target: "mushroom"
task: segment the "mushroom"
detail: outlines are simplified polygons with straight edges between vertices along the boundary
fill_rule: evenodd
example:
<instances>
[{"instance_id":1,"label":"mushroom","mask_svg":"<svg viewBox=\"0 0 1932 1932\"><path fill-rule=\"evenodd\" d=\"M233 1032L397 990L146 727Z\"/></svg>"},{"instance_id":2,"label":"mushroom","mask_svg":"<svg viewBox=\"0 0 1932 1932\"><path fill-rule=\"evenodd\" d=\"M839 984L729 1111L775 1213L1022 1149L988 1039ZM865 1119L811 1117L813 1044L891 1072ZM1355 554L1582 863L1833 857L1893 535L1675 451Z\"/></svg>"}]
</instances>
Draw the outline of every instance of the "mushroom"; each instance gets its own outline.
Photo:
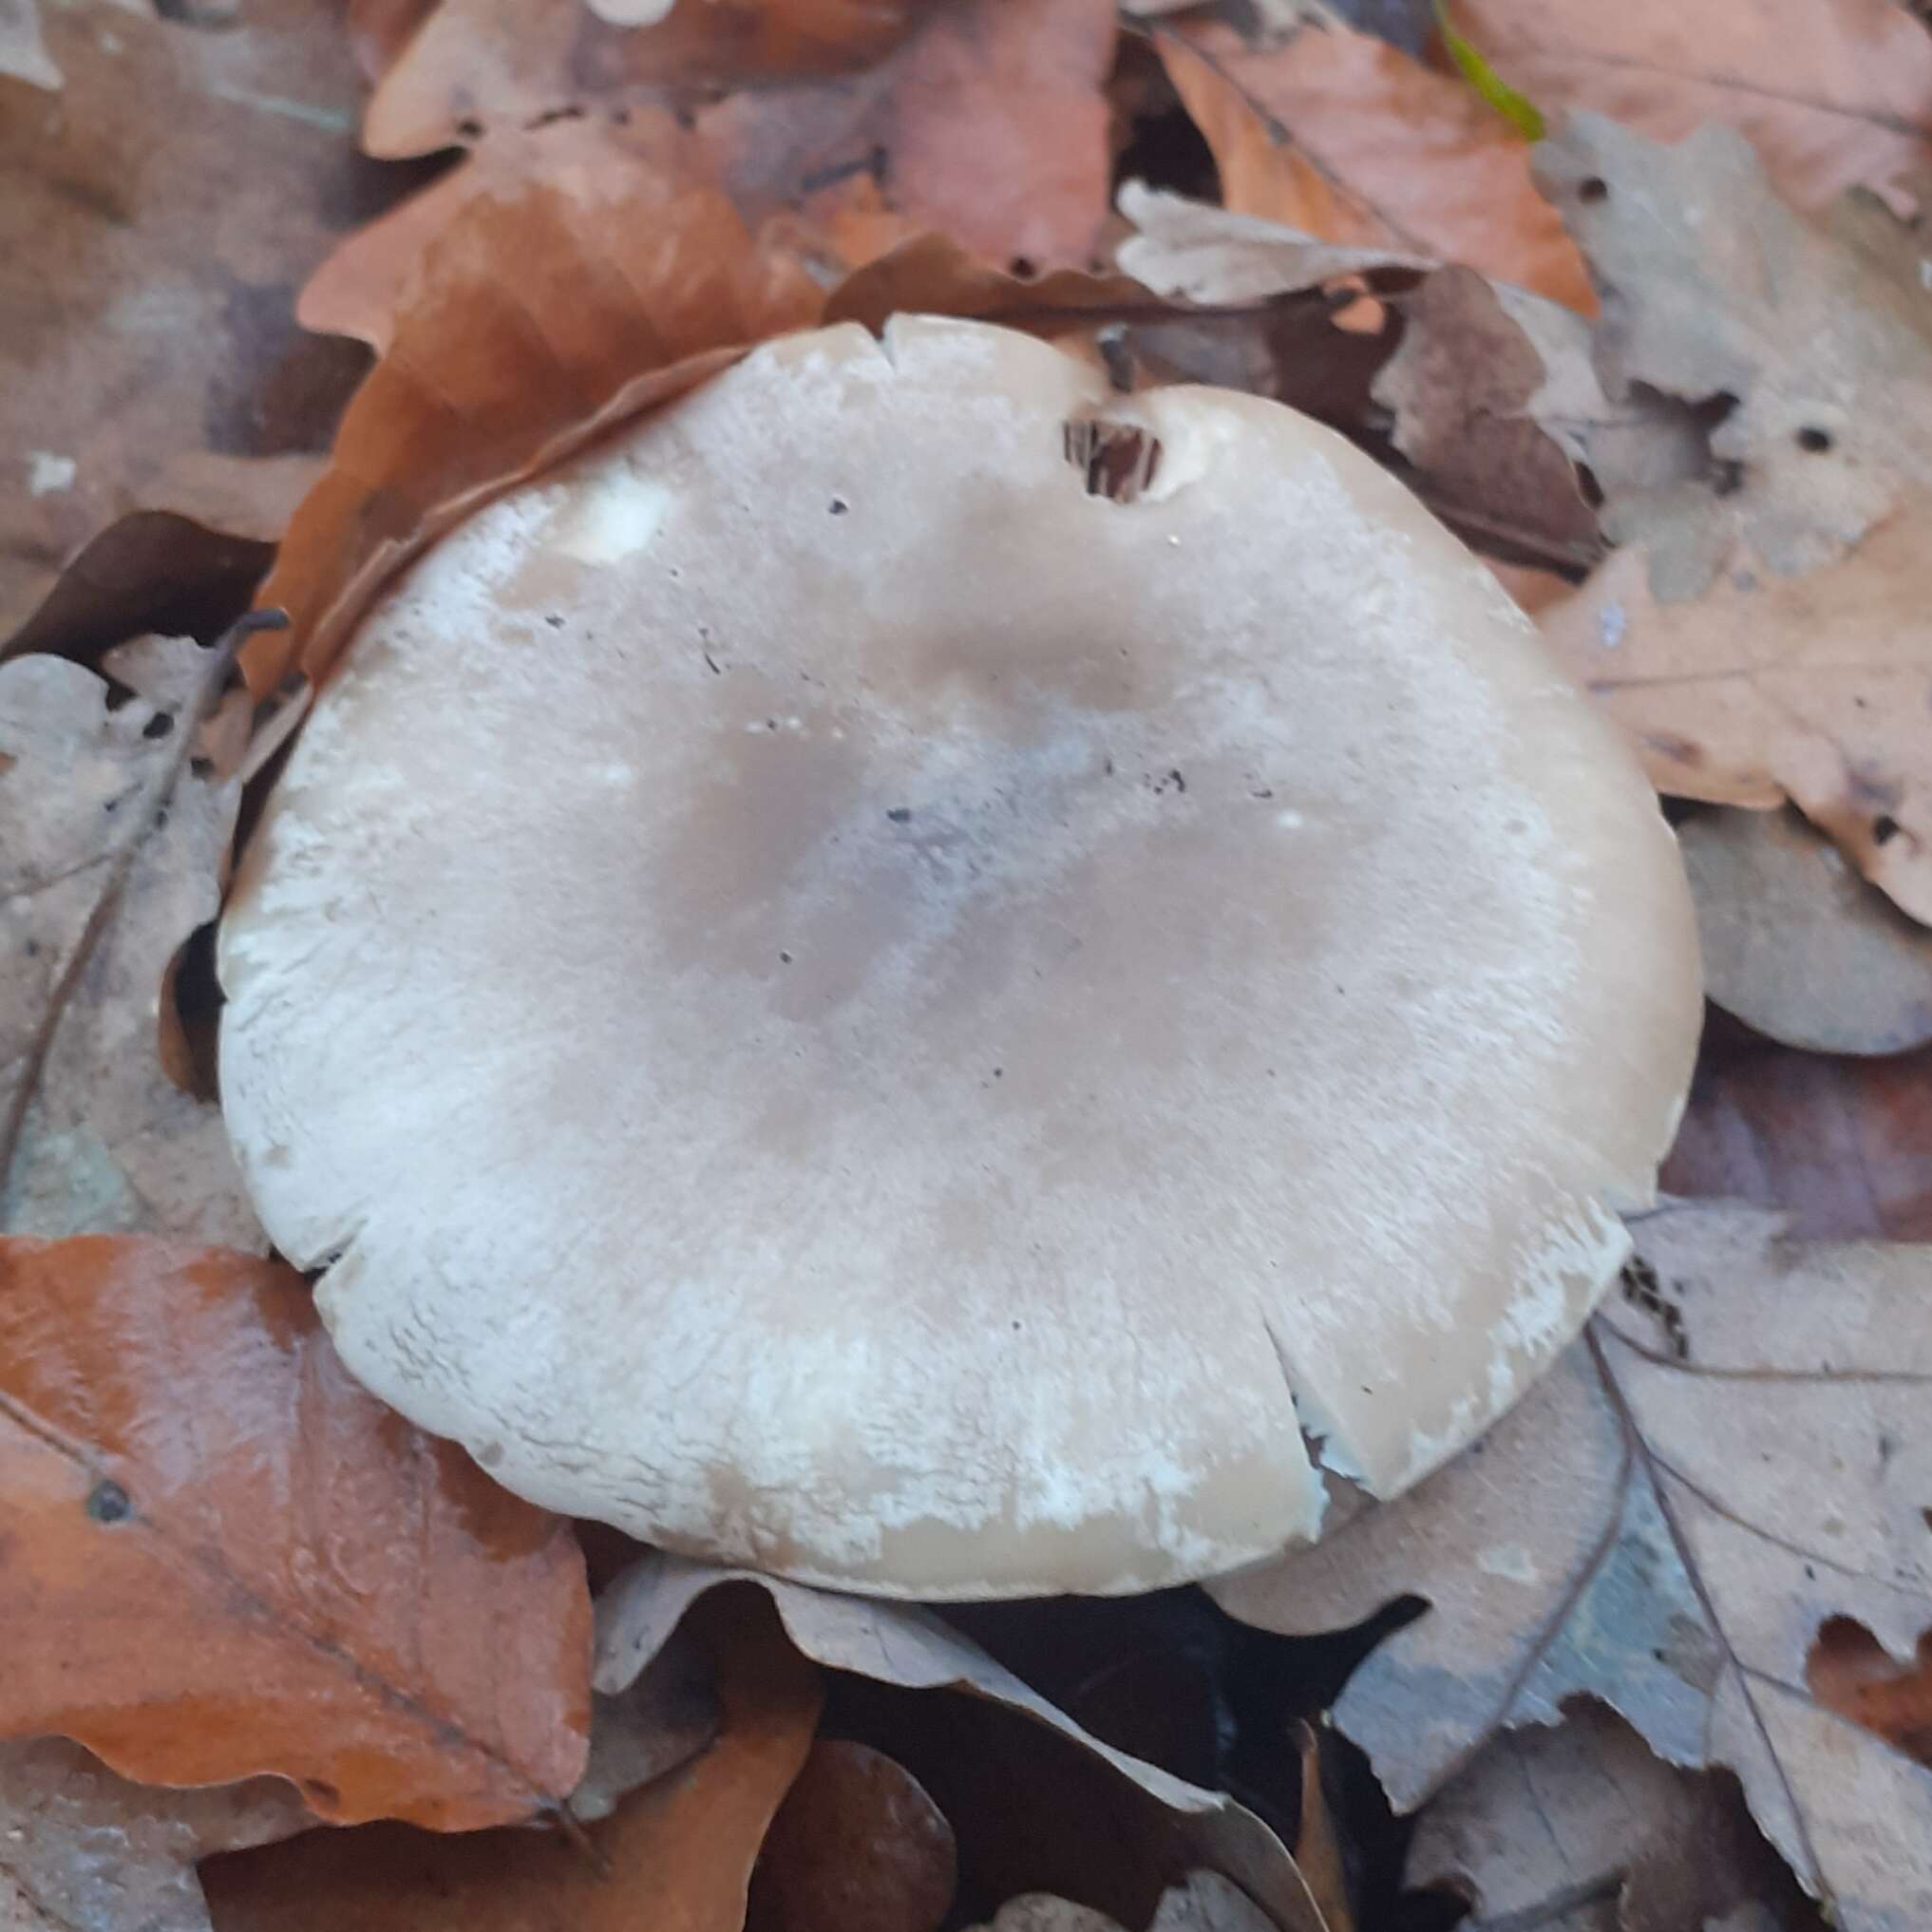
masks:
<instances>
[{"instance_id":1,"label":"mushroom","mask_svg":"<svg viewBox=\"0 0 1932 1932\"><path fill-rule=\"evenodd\" d=\"M222 1102L250 1189L275 1242L305 1269L350 1370L420 1426L461 1442L511 1490L677 1551L882 1595L938 1599L1146 1589L1226 1570L1318 1533L1329 1468L1387 1497L1429 1472L1495 1418L1570 1339L1627 1253L1619 1211L1646 1205L1683 1104L1700 1016L1694 916L1672 836L1635 764L1478 563L1393 481L1325 427L1252 395L1178 386L1127 398L1054 346L992 326L915 316L774 340L687 398L481 510L370 611L314 710L246 854L220 934Z\"/></svg>"}]
</instances>

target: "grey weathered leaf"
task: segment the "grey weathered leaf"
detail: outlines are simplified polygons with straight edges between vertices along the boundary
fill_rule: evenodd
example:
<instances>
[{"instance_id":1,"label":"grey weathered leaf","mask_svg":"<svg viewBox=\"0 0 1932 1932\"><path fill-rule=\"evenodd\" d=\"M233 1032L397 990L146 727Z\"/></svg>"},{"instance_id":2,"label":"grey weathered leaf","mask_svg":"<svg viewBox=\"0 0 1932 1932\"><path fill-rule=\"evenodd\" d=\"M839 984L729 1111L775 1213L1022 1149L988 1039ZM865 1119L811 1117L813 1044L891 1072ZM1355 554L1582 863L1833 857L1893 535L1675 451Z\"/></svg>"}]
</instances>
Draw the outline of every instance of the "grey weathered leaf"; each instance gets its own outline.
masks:
<instances>
[{"instance_id":1,"label":"grey weathered leaf","mask_svg":"<svg viewBox=\"0 0 1932 1932\"><path fill-rule=\"evenodd\" d=\"M0 1229L41 1236L164 1229L258 1251L266 1245L236 1175L217 1109L177 1089L159 1060L158 1025L163 977L177 946L217 909L239 786L198 767L198 734L218 656L180 638L144 640L108 654L105 668L129 695L65 658L30 654L0 664Z\"/></svg>"},{"instance_id":2,"label":"grey weathered leaf","mask_svg":"<svg viewBox=\"0 0 1932 1932\"><path fill-rule=\"evenodd\" d=\"M1411 1592L1433 1608L1383 1643L1350 1681L1335 1713L1405 1809L1431 1796L1500 1729L1558 1721L1566 1699L1591 1694L1621 1713L1669 1764L1734 1769L1763 1830L1847 1932L1899 1932L1932 1922L1932 1772L1821 1705L1807 1687L1807 1657L1827 1619L1853 1618L1903 1661L1932 1619L1932 1248L1870 1242L1807 1245L1784 1240L1778 1217L1733 1207L1672 1206L1637 1223L1638 1258L1618 1298L1531 1396L1487 1439L1406 1497L1365 1512L1312 1550L1214 1589L1233 1615L1279 1631L1332 1630Z\"/></svg>"}]
</instances>

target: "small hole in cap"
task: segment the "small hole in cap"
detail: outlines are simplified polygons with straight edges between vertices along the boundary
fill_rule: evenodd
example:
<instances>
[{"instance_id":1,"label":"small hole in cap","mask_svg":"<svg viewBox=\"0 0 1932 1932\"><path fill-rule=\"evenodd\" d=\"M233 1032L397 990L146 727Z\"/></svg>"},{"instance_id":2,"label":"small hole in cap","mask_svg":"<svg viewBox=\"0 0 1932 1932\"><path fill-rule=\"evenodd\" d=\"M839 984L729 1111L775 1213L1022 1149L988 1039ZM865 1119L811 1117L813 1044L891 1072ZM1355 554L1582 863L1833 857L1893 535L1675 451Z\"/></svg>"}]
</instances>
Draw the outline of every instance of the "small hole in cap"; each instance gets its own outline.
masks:
<instances>
[{"instance_id":1,"label":"small hole in cap","mask_svg":"<svg viewBox=\"0 0 1932 1932\"><path fill-rule=\"evenodd\" d=\"M124 1520L133 1513L131 1499L120 1484L110 1479L104 1479L95 1485L87 1496L85 1506L89 1517L97 1523L111 1525Z\"/></svg>"},{"instance_id":2,"label":"small hole in cap","mask_svg":"<svg viewBox=\"0 0 1932 1932\"><path fill-rule=\"evenodd\" d=\"M1607 182L1600 177L1590 176L1580 181L1577 192L1580 199L1587 203L1601 203L1608 198L1609 190Z\"/></svg>"}]
</instances>

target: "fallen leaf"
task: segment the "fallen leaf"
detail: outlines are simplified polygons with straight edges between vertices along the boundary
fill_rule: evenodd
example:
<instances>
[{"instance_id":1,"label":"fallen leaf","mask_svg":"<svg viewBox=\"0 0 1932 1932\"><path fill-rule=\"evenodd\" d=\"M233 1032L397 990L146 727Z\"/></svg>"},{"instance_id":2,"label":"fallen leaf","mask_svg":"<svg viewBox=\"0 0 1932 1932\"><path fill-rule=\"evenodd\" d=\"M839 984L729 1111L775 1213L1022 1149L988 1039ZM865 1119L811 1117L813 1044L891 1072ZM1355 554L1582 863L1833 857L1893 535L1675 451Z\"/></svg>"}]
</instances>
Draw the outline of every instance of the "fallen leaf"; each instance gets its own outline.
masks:
<instances>
[{"instance_id":1,"label":"fallen leaf","mask_svg":"<svg viewBox=\"0 0 1932 1932\"><path fill-rule=\"evenodd\" d=\"M1191 1873L1164 1892L1147 1932L1270 1932L1270 1922L1249 1897L1220 1872L1205 1870ZM1331 1921L1329 1932L1345 1932L1348 1921Z\"/></svg>"},{"instance_id":2,"label":"fallen leaf","mask_svg":"<svg viewBox=\"0 0 1932 1932\"><path fill-rule=\"evenodd\" d=\"M1233 30L1214 24L1156 34L1173 85L1214 153L1227 209L1274 220L1338 243L1393 248L1464 264L1588 313L1596 302L1579 249L1530 178L1530 143L1461 80L1434 73L1373 34L1303 23L1284 43L1250 47Z\"/></svg>"},{"instance_id":3,"label":"fallen leaf","mask_svg":"<svg viewBox=\"0 0 1932 1932\"><path fill-rule=\"evenodd\" d=\"M1932 688L1932 621L1927 617L1932 551L1932 494L1916 494L1839 560L1794 578L1760 574L1741 559L1695 602L1659 602L1639 548L1619 550L1571 597L1544 609L1540 627L1550 644L1631 736L1660 790L1716 804L1768 808L1790 799L1873 884L1917 919L1932 919L1932 762L1923 723Z\"/></svg>"},{"instance_id":4,"label":"fallen leaf","mask_svg":"<svg viewBox=\"0 0 1932 1932\"><path fill-rule=\"evenodd\" d=\"M64 78L47 52L39 16L38 0L0 0L0 76L10 76L46 90L59 90L64 85Z\"/></svg>"},{"instance_id":5,"label":"fallen leaf","mask_svg":"<svg viewBox=\"0 0 1932 1932\"><path fill-rule=\"evenodd\" d=\"M298 0L252 0L245 21L218 32L194 23L193 10L77 0L45 13L47 46L67 85L60 94L11 92L0 124L0 256L9 264L0 359L0 639L28 616L76 549L119 518L138 510L171 510L241 536L272 539L314 472L331 423L367 359L350 346L306 338L293 321L294 293L343 229L372 213L383 198L374 170L349 151L357 84L333 11Z\"/></svg>"},{"instance_id":6,"label":"fallen leaf","mask_svg":"<svg viewBox=\"0 0 1932 1932\"><path fill-rule=\"evenodd\" d=\"M567 1793L583 1767L589 1614L580 1559L566 1525L502 1492L452 1446L428 1441L352 1384L326 1340L302 1279L280 1262L155 1238L83 1238L66 1241L0 1241L0 1433L7 1440L0 1487L0 1619L9 1629L8 1671L0 1680L0 1735L54 1733L82 1742L123 1775L163 1785L223 1782L272 1770L294 1780L313 1811L339 1822L394 1815L446 1829L523 1817Z\"/></svg>"},{"instance_id":7,"label":"fallen leaf","mask_svg":"<svg viewBox=\"0 0 1932 1932\"><path fill-rule=\"evenodd\" d=\"M859 1741L823 1740L816 1743L774 1819L751 1877L747 1932L934 1932L952 1904L957 1879L957 1852L951 1826L915 1778L888 1756Z\"/></svg>"},{"instance_id":8,"label":"fallen leaf","mask_svg":"<svg viewBox=\"0 0 1932 1932\"><path fill-rule=\"evenodd\" d=\"M1854 1619L1837 1619L1827 1621L1807 1660L1807 1680L1814 1695L1828 1708L1882 1736L1898 1751L1932 1768L1932 1629L1921 1635L1915 1658L1903 1666L1871 1633Z\"/></svg>"},{"instance_id":9,"label":"fallen leaf","mask_svg":"<svg viewBox=\"0 0 1932 1932\"><path fill-rule=\"evenodd\" d=\"M1835 1054L1898 1053L1932 1042L1932 931L1908 919L1850 870L1832 844L1792 810L1763 812L1720 808L1694 815L1678 831L1696 906L1707 994L1713 1001L1759 1032L1790 1045Z\"/></svg>"},{"instance_id":10,"label":"fallen leaf","mask_svg":"<svg viewBox=\"0 0 1932 1932\"><path fill-rule=\"evenodd\" d=\"M1116 1853L1124 1866L1129 1857L1169 1882L1200 1867L1221 1871L1261 1905L1282 1932L1325 1932L1296 1864L1265 1824L1223 1795L1200 1790L1095 1740L936 1615L916 1606L845 1597L743 1571L722 1570L653 1551L614 1581L599 1599L593 1681L607 1695L622 1689L658 1650L692 1602L725 1582L751 1582L771 1598L794 1644L825 1667L906 1690L957 1690L1031 1720L1101 1770L1110 1787L1108 1811L1117 1830L1127 1830Z\"/></svg>"},{"instance_id":11,"label":"fallen leaf","mask_svg":"<svg viewBox=\"0 0 1932 1932\"><path fill-rule=\"evenodd\" d=\"M1714 1199L1734 1198L1788 1212L1794 1237L1821 1240L1884 1235L1899 1241L1932 1241L1932 1050L1887 1059L1849 1060L1794 1051L1745 1035L1726 1042L1714 1039L1707 1028L1705 1050L1677 1141L1660 1175L1660 1185L1676 1194Z\"/></svg>"},{"instance_id":12,"label":"fallen leaf","mask_svg":"<svg viewBox=\"0 0 1932 1932\"><path fill-rule=\"evenodd\" d=\"M1581 114L1537 152L1537 173L1581 241L1606 302L1594 359L1605 391L1624 418L1650 416L1652 432L1638 462L1616 445L1627 420L1592 438L1585 452L1605 498L1606 533L1647 551L1652 591L1661 603L1695 597L1734 556L1759 572L1793 576L1840 557L1916 486L1932 488L1932 297L1921 283L1919 240L1880 208L1847 204L1827 224L1800 215L1779 199L1746 142L1726 128L1705 127L1675 147L1658 146L1597 115ZM1654 478L1657 442L1690 428L1690 473Z\"/></svg>"},{"instance_id":13,"label":"fallen leaf","mask_svg":"<svg viewBox=\"0 0 1932 1932\"><path fill-rule=\"evenodd\" d=\"M316 1824L289 1784L275 1778L183 1791L133 1785L110 1772L79 1746L56 1737L0 1744L0 1923L12 1932L210 1932L205 1902L194 1872L195 1862L211 1854L271 1843L305 1830Z\"/></svg>"},{"instance_id":14,"label":"fallen leaf","mask_svg":"<svg viewBox=\"0 0 1932 1932\"><path fill-rule=\"evenodd\" d=\"M178 946L216 911L239 795L237 784L193 768L197 731L229 659L176 637L109 651L104 662L115 684L61 657L29 654L0 664L0 956L9 963L0 989L0 1230L42 1235L157 1229L256 1248L268 1245L242 1191L218 1109L177 1089L161 1064L158 1025L163 976Z\"/></svg>"},{"instance_id":15,"label":"fallen leaf","mask_svg":"<svg viewBox=\"0 0 1932 1932\"><path fill-rule=\"evenodd\" d=\"M1735 128L1752 141L1782 191L1802 204L1820 207L1852 185L1891 190L1932 159L1932 39L1905 9L1885 0L1753 0L1750 6L1683 6L1676 0L1624 0L1613 9L1589 0L1451 0L1449 16L1501 75L1528 97L1548 120L1582 109L1608 115L1656 140L1675 142L1708 123Z\"/></svg>"},{"instance_id":16,"label":"fallen leaf","mask_svg":"<svg viewBox=\"0 0 1932 1932\"><path fill-rule=\"evenodd\" d=\"M559 1833L508 1829L436 1837L397 1825L368 1826L348 1833L316 1833L273 1849L213 1860L201 1869L216 1932L741 1932L752 1865L776 1809L805 1759L824 1697L818 1673L786 1642L767 1606L751 1597L710 1604L695 1628L717 1686L723 1719L717 1742L682 1769L629 1795L614 1813L576 1840Z\"/></svg>"},{"instance_id":17,"label":"fallen leaf","mask_svg":"<svg viewBox=\"0 0 1932 1932\"><path fill-rule=\"evenodd\" d=\"M387 77L370 106L364 142L374 154L418 154L460 141L477 144L464 165L336 252L302 294L303 322L385 346L394 305L426 246L482 199L515 199L538 185L595 201L603 233L622 233L635 254L648 237L628 234L674 191L720 196L755 231L788 224L794 252L823 260L827 280L929 226L1002 261L1083 262L1092 254L1107 209L1107 110L1101 94L1116 28L1108 0L937 0L920 8L835 0L799 7L686 3L660 27L623 32L584 13L575 0L445 0ZM741 90L712 98L722 82Z\"/></svg>"},{"instance_id":18,"label":"fallen leaf","mask_svg":"<svg viewBox=\"0 0 1932 1932\"><path fill-rule=\"evenodd\" d=\"M1364 1510L1304 1555L1212 1588L1230 1614L1279 1631L1335 1629L1411 1593L1431 1611L1387 1638L1352 1677L1334 1714L1404 1809L1432 1795L1501 1728L1557 1721L1566 1698L1594 1695L1619 1711L1668 1764L1734 1769L1763 1831L1847 1932L1878 1932L1932 1919L1932 1774L1831 1711L1807 1687L1807 1656L1827 1619L1855 1617L1896 1658L1908 1658L1932 1612L1924 1512L1932 1480L1924 1390L1932 1372L1932 1249L1874 1243L1808 1246L1785 1240L1778 1218L1744 1208L1679 1205L1640 1220L1625 1287L1552 1373L1491 1435L1404 1500Z\"/></svg>"},{"instance_id":19,"label":"fallen leaf","mask_svg":"<svg viewBox=\"0 0 1932 1932\"><path fill-rule=\"evenodd\" d=\"M1227 359L1201 376L1296 403L1375 446L1372 405L1386 421L1386 442L1377 450L1430 507L1469 540L1525 560L1580 570L1601 553L1596 518L1579 489L1575 468L1585 433L1610 410L1592 365L1590 327L1582 317L1541 297L1423 256L1330 244L1282 226L1127 185L1120 205L1137 231L1116 249L1120 268L1156 293L1209 310L1250 307L1245 329L1263 337L1263 353ZM1327 328L1344 360L1311 354L1308 331L1275 341L1273 320L1294 297L1352 285L1365 288L1401 318L1400 333L1366 335ZM1321 379L1313 390L1288 388L1281 378L1313 360Z\"/></svg>"},{"instance_id":20,"label":"fallen leaf","mask_svg":"<svg viewBox=\"0 0 1932 1932\"><path fill-rule=\"evenodd\" d=\"M578 1821L590 1824L610 1816L625 1794L670 1773L709 1747L718 1735L722 1714L709 1662L699 1642L690 1632L680 1628L634 1682L616 1695L593 1695L589 1752L583 1773L568 1799L568 1809Z\"/></svg>"},{"instance_id":21,"label":"fallen leaf","mask_svg":"<svg viewBox=\"0 0 1932 1932\"><path fill-rule=\"evenodd\" d=\"M1687 1932L1754 1906L1764 1932L1823 1932L1823 1922L1752 1822L1730 1774L1682 1771L1661 1762L1630 1727L1596 1701L1582 1698L1568 1708L1560 1726L1509 1732L1494 1739L1421 1817L1410 1849L1405 1878L1411 1886L1447 1886L1471 1903L1465 1932L1533 1925L1554 1932Z\"/></svg>"}]
</instances>

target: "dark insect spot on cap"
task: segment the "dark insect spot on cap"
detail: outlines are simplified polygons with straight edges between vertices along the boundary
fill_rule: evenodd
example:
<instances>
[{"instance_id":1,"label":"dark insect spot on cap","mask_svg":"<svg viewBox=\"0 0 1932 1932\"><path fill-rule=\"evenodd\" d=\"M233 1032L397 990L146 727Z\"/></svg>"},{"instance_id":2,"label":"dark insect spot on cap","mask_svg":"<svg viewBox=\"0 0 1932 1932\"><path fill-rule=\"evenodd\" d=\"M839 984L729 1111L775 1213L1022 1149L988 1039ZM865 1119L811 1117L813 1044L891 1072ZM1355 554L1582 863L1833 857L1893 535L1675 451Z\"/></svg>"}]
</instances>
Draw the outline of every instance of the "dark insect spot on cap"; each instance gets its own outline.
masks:
<instances>
[{"instance_id":1,"label":"dark insect spot on cap","mask_svg":"<svg viewBox=\"0 0 1932 1932\"><path fill-rule=\"evenodd\" d=\"M132 1503L125 1489L112 1479L104 1479L95 1485L87 1496L85 1506L89 1517L97 1523L111 1525L124 1520L132 1514Z\"/></svg>"},{"instance_id":2,"label":"dark insect spot on cap","mask_svg":"<svg viewBox=\"0 0 1932 1932\"><path fill-rule=\"evenodd\" d=\"M564 627L565 620L562 615L555 613L546 614L545 623L553 628L560 629Z\"/></svg>"},{"instance_id":3,"label":"dark insect spot on cap","mask_svg":"<svg viewBox=\"0 0 1932 1932\"><path fill-rule=\"evenodd\" d=\"M909 807L900 806L887 809L886 816L891 823L902 824L909 823L913 813Z\"/></svg>"},{"instance_id":4,"label":"dark insect spot on cap","mask_svg":"<svg viewBox=\"0 0 1932 1932\"><path fill-rule=\"evenodd\" d=\"M1608 183L1600 177L1590 176L1580 181L1578 188L1579 199L1586 203L1601 203L1608 198L1609 190Z\"/></svg>"},{"instance_id":5,"label":"dark insect spot on cap","mask_svg":"<svg viewBox=\"0 0 1932 1932\"><path fill-rule=\"evenodd\" d=\"M1804 426L1796 431L1795 440L1799 447L1808 452L1818 453L1829 450L1833 445L1834 439L1828 431L1814 426Z\"/></svg>"},{"instance_id":6,"label":"dark insect spot on cap","mask_svg":"<svg viewBox=\"0 0 1932 1932\"><path fill-rule=\"evenodd\" d=\"M1038 274L1038 266L1032 258L1025 256L1017 255L1011 258L1008 271L1013 275L1022 279L1030 279Z\"/></svg>"},{"instance_id":7,"label":"dark insect spot on cap","mask_svg":"<svg viewBox=\"0 0 1932 1932\"><path fill-rule=\"evenodd\" d=\"M788 951L781 950L778 956L780 963L788 965L793 962L794 956Z\"/></svg>"},{"instance_id":8,"label":"dark insect spot on cap","mask_svg":"<svg viewBox=\"0 0 1932 1932\"><path fill-rule=\"evenodd\" d=\"M142 736L150 741L165 739L174 729L174 720L172 714L162 711L155 714L142 729Z\"/></svg>"},{"instance_id":9,"label":"dark insect spot on cap","mask_svg":"<svg viewBox=\"0 0 1932 1932\"><path fill-rule=\"evenodd\" d=\"M1898 821L1889 814L1881 814L1875 818L1872 824L1872 838L1875 845L1883 846L1898 835L1902 828Z\"/></svg>"},{"instance_id":10,"label":"dark insect spot on cap","mask_svg":"<svg viewBox=\"0 0 1932 1932\"><path fill-rule=\"evenodd\" d=\"M455 131L463 140L475 140L481 137L484 131L483 123L475 118L464 118L457 123Z\"/></svg>"},{"instance_id":11,"label":"dark insect spot on cap","mask_svg":"<svg viewBox=\"0 0 1932 1932\"><path fill-rule=\"evenodd\" d=\"M847 513L849 509L849 504L845 500L840 497L834 497L830 502L828 508L829 514L835 516L842 516Z\"/></svg>"}]
</instances>

